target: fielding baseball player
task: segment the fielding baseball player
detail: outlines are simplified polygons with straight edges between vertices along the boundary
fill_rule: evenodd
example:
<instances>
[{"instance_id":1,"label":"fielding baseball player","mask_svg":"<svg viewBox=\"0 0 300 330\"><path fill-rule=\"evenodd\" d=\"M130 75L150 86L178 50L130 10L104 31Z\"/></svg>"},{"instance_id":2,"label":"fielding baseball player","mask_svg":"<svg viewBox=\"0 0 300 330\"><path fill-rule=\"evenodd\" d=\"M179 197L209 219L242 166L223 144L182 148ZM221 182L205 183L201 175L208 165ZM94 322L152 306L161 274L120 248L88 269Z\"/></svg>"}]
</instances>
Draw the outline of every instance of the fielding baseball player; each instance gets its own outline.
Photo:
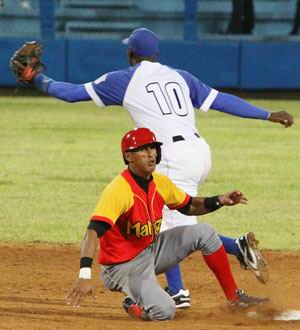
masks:
<instances>
[{"instance_id":1,"label":"fielding baseball player","mask_svg":"<svg viewBox=\"0 0 300 330\"><path fill-rule=\"evenodd\" d=\"M190 226L179 226L160 233L162 218L162 212L164 205L171 209L175 209L186 215L200 215L217 210L224 205L231 206L241 203L246 205L247 201L245 196L237 190L218 196L204 198L200 197L192 197L180 189L167 177L154 171L161 158L161 143L157 141L153 132L147 128L138 128L128 132L122 139L121 146L124 160L128 167L105 188L92 216L84 239L81 246L81 254L79 278L67 296L67 303L78 308L86 295L94 291L91 282L91 269L94 256L96 251L98 238L100 243L99 262L102 266L101 275L104 286L113 291L120 291L127 295L123 302L124 309L132 316L145 320L168 320L174 317L176 308L174 300L170 296L157 282L156 275L166 271L195 251L200 250L207 265L213 271L223 290L229 305L236 309L264 304L270 299L247 296L242 290L238 289L230 269L228 259L220 239L211 225L201 223Z\"/></svg>"},{"instance_id":2,"label":"fielding baseball player","mask_svg":"<svg viewBox=\"0 0 300 330\"><path fill-rule=\"evenodd\" d=\"M162 159L156 171L169 176L175 184L192 196L196 196L199 185L204 181L211 169L211 153L210 148L195 126L195 117L194 108L199 109L205 112L211 109L236 116L277 122L287 127L293 125L293 117L284 111L270 113L254 106L233 95L222 93L208 86L186 71L171 68L156 62L159 46L158 38L151 30L141 28L133 31L129 38L123 41L128 45L128 57L131 67L126 69L105 74L94 81L84 84L74 84L63 82L58 82L42 74L44 67L40 61L41 53L41 45L35 42L26 43L22 48L15 53L11 60L11 67L17 76L19 80L33 85L46 94L68 102L88 101L93 100L97 106L101 108L111 105L120 105L127 109L137 127L148 127L154 132L159 140L163 142L162 153ZM268 279L268 272L264 261L257 248L257 241L251 232L237 239L220 236L226 252L237 256L243 269L251 269L259 280L264 284ZM186 308L190 306L190 299L188 290L184 290L179 267L177 264L167 272L168 291L176 302L178 308ZM179 225L192 225L197 223L196 216L187 216L175 210L164 208L162 230L173 228Z\"/></svg>"}]
</instances>

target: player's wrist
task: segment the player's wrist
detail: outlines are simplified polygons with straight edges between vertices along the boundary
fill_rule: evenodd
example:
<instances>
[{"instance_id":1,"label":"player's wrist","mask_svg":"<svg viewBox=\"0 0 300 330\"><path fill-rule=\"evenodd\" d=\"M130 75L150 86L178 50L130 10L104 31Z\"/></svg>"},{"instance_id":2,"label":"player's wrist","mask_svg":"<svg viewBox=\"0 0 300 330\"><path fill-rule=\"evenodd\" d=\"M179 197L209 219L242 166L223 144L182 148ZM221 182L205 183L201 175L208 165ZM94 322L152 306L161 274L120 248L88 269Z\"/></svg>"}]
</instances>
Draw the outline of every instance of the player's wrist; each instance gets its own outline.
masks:
<instances>
[{"instance_id":1,"label":"player's wrist","mask_svg":"<svg viewBox=\"0 0 300 330\"><path fill-rule=\"evenodd\" d=\"M204 205L205 209L209 212L212 212L222 207L223 205L220 201L219 196L211 196L213 197L208 197L204 198Z\"/></svg>"},{"instance_id":2,"label":"player's wrist","mask_svg":"<svg viewBox=\"0 0 300 330\"><path fill-rule=\"evenodd\" d=\"M81 268L79 272L79 279L90 280L92 278L91 274L92 276L91 268L87 267L83 267L85 268Z\"/></svg>"},{"instance_id":3,"label":"player's wrist","mask_svg":"<svg viewBox=\"0 0 300 330\"><path fill-rule=\"evenodd\" d=\"M93 258L87 257L82 257L80 260L80 265L79 278L82 279L91 279L92 275L92 271L91 270L92 268Z\"/></svg>"}]
</instances>

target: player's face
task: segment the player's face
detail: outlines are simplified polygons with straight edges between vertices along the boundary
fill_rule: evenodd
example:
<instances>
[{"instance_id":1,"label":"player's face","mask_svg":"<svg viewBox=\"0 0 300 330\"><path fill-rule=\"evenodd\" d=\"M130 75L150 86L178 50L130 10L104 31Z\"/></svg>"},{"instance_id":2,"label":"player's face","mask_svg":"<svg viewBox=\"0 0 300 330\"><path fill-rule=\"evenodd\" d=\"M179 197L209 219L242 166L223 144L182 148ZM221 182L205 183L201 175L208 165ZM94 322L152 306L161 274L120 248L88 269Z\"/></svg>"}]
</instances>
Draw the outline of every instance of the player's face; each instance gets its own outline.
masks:
<instances>
[{"instance_id":1,"label":"player's face","mask_svg":"<svg viewBox=\"0 0 300 330\"><path fill-rule=\"evenodd\" d=\"M129 167L132 172L140 176L147 178L149 178L151 173L155 170L157 153L156 146L155 144L147 144L149 145L145 145L138 148L133 151L125 153L126 155L126 159L127 159L129 163Z\"/></svg>"}]
</instances>

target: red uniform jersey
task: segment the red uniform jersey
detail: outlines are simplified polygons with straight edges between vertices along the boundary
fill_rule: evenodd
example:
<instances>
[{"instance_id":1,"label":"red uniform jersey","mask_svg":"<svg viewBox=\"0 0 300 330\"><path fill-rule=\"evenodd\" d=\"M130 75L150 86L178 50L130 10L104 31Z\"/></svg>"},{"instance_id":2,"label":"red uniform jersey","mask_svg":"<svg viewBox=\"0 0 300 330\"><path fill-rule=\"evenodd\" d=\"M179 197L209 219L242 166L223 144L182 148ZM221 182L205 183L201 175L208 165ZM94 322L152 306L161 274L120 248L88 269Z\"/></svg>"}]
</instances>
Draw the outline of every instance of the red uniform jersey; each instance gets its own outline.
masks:
<instances>
[{"instance_id":1,"label":"red uniform jersey","mask_svg":"<svg viewBox=\"0 0 300 330\"><path fill-rule=\"evenodd\" d=\"M135 257L153 242L159 233L162 219L162 209L165 204L171 209L178 209L186 205L190 201L190 196L175 186L168 177L157 173L153 173L153 180L149 182L148 194L139 186L130 174L129 170L125 170L110 183L104 190L93 214L90 220L97 220L107 222L112 226L100 239L99 263L104 264L119 264L130 260Z\"/></svg>"}]
</instances>

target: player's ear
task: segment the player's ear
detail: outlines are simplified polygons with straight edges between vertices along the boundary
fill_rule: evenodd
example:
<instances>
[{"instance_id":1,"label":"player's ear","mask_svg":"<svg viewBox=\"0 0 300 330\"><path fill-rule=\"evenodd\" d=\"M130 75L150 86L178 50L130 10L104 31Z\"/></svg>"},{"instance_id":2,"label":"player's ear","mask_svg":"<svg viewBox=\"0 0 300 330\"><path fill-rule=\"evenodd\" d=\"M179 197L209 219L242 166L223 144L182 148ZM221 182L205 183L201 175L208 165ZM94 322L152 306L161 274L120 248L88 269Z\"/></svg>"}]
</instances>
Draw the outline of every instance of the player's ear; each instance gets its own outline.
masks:
<instances>
[{"instance_id":1,"label":"player's ear","mask_svg":"<svg viewBox=\"0 0 300 330\"><path fill-rule=\"evenodd\" d=\"M132 50L130 49L127 50L128 61L131 66L134 65L133 58L134 60L134 55Z\"/></svg>"},{"instance_id":2,"label":"player's ear","mask_svg":"<svg viewBox=\"0 0 300 330\"><path fill-rule=\"evenodd\" d=\"M132 162L132 152L125 151L123 154L123 156L125 163L130 164L128 163Z\"/></svg>"}]
</instances>

